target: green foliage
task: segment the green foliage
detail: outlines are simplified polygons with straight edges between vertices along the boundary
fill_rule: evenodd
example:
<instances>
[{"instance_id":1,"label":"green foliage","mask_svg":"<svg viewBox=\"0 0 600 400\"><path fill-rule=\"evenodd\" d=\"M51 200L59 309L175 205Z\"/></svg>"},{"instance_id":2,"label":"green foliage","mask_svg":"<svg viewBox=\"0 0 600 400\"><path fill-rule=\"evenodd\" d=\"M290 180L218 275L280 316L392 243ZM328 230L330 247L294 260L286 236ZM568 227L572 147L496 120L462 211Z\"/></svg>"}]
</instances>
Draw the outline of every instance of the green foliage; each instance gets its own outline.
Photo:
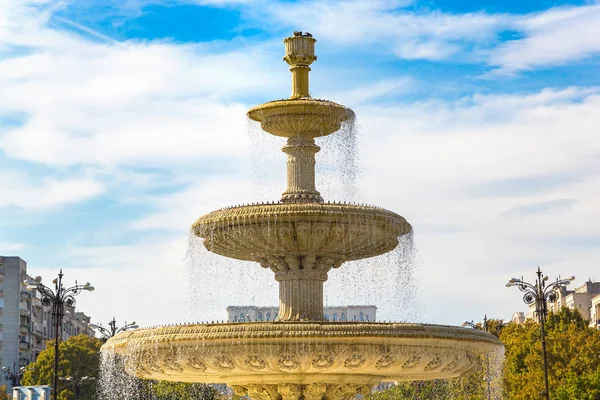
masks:
<instances>
[{"instance_id":1,"label":"green foliage","mask_svg":"<svg viewBox=\"0 0 600 400\"><path fill-rule=\"evenodd\" d=\"M7 393L7 389L6 385L0 385L0 400L9 400L8 394Z\"/></svg>"},{"instance_id":2,"label":"green foliage","mask_svg":"<svg viewBox=\"0 0 600 400\"><path fill-rule=\"evenodd\" d=\"M550 397L554 400L600 400L600 331L590 328L579 312L564 308L558 313L548 315L545 327L547 336L546 340L549 375ZM544 389L543 363L540 324L529 321L522 325L511 324L504 325L501 320L488 320L488 329L492 334L497 335L505 346L505 359L501 382L504 390L503 398L513 400L539 400ZM487 361L484 356L481 360L481 366L471 375L448 381L414 382L404 382L393 388L373 395L373 400L428 399L481 400L487 399ZM499 398L492 386L493 400Z\"/></svg>"},{"instance_id":3,"label":"green foliage","mask_svg":"<svg viewBox=\"0 0 600 400\"><path fill-rule=\"evenodd\" d=\"M545 325L547 337L547 352L549 376L550 396L553 400L600 400L600 331L590 328L579 312L563 308L558 314L549 314ZM506 358L503 378L507 397L512 400L538 400L544 388L543 363L540 327L538 323L528 322L523 325L511 324L504 329L500 337L506 348Z\"/></svg>"},{"instance_id":4,"label":"green foliage","mask_svg":"<svg viewBox=\"0 0 600 400\"><path fill-rule=\"evenodd\" d=\"M215 400L221 397L219 393L210 386L203 384L161 381L153 383L153 389L156 400Z\"/></svg>"},{"instance_id":5,"label":"green foliage","mask_svg":"<svg viewBox=\"0 0 600 400\"><path fill-rule=\"evenodd\" d=\"M95 378L86 382L81 386L80 399L93 399L95 395L100 366L99 352L102 343L99 339L90 337L86 335L72 336L59 344L59 360L58 377L71 377L75 382L85 376ZM52 385L54 356L54 341L48 341L46 350L42 351L35 362L29 365L22 379L22 385ZM59 400L75 400L75 389L72 383L67 381L59 381Z\"/></svg>"}]
</instances>

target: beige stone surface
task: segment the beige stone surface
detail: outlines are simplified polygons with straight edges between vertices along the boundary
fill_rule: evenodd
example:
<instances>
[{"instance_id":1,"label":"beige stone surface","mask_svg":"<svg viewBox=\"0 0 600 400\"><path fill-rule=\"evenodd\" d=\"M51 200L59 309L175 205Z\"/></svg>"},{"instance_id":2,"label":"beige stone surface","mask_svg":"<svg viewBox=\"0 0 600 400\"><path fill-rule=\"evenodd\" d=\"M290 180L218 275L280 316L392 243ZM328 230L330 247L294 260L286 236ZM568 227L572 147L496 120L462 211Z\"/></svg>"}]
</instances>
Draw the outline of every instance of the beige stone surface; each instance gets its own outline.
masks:
<instances>
[{"instance_id":1,"label":"beige stone surface","mask_svg":"<svg viewBox=\"0 0 600 400\"><path fill-rule=\"evenodd\" d=\"M222 382L246 388L253 384L274 385L285 383L301 385L349 383L368 386L380 382L413 379L438 379L456 377L472 369L477 364L477 355L496 349L500 345L496 338L482 331L448 326L390 323L312 322L272 322L187 325L124 332L107 342L104 351L113 351L126 357L128 371L143 378L178 381L214 383Z\"/></svg>"}]
</instances>

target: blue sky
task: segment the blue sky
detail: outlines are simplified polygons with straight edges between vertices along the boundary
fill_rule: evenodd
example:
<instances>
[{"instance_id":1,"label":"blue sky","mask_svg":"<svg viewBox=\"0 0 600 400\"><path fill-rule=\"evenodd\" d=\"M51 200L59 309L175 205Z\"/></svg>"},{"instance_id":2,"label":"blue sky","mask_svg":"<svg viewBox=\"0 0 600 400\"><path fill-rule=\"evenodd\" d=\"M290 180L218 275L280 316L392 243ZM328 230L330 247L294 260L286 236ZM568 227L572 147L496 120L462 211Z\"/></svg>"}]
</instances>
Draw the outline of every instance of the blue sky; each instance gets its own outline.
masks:
<instances>
[{"instance_id":1,"label":"blue sky","mask_svg":"<svg viewBox=\"0 0 600 400\"><path fill-rule=\"evenodd\" d=\"M249 128L244 115L251 106L290 95L289 80L281 40L295 30L310 31L317 39L318 60L311 71L311 93L352 107L360 118L358 200L380 205L404 215L414 226L418 253L417 283L400 296L381 267L368 274L368 263L341 268L327 283L328 303L370 303L389 295L380 305L383 317L454 324L488 315L504 318L526 307L502 284L513 275L532 277L538 264L551 276L576 274L578 285L592 276L599 280L600 250L600 161L600 3L589 1L286 1L254 0L7 1L0 9L0 255L19 255L29 263L30 272L50 280L61 266L72 279L91 280L99 290L78 303L97 321L136 319L141 325L224 318L224 306L251 303L270 304L276 300L276 288L268 271L246 264L230 264L203 254L203 266L191 268L185 262L189 225L202 214L226 205L277 199L283 188L284 160L278 140ZM320 186L327 199L343 199L339 162L341 138L322 142ZM389 258L370 264L389 266Z\"/></svg>"}]
</instances>

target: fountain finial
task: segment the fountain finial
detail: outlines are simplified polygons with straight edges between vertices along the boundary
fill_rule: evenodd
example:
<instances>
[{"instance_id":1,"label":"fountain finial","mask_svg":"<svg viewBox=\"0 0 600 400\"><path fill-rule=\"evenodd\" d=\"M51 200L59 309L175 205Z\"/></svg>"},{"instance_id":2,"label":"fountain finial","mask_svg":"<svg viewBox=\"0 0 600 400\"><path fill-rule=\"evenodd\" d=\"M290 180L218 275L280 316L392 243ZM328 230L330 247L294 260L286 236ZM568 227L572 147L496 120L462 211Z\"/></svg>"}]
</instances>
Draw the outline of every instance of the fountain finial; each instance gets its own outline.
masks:
<instances>
[{"instance_id":1,"label":"fountain finial","mask_svg":"<svg viewBox=\"0 0 600 400\"><path fill-rule=\"evenodd\" d=\"M314 53L314 45L316 41L309 32L294 31L292 36L283 40L286 48L286 53L283 59L291 66L290 70L292 73L292 94L291 99L310 98L309 89L309 80L308 75L311 70L309 66L318 58Z\"/></svg>"}]
</instances>

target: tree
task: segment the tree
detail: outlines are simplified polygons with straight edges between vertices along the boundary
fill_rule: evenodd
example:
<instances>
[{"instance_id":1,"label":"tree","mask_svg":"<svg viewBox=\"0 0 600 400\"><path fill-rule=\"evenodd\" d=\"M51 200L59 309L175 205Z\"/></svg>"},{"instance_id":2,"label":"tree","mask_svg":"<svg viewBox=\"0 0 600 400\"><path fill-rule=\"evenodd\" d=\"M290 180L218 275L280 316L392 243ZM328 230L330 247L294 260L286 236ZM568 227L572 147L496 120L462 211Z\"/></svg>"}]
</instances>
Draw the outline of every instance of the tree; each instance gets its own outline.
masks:
<instances>
[{"instance_id":1,"label":"tree","mask_svg":"<svg viewBox=\"0 0 600 400\"><path fill-rule=\"evenodd\" d=\"M214 400L221 397L219 393L210 386L204 384L160 381L153 383L153 392L154 390L156 400Z\"/></svg>"},{"instance_id":2,"label":"tree","mask_svg":"<svg viewBox=\"0 0 600 400\"><path fill-rule=\"evenodd\" d=\"M550 397L555 400L600 400L600 331L590 328L579 312L563 307L558 314L549 314L546 321L548 366ZM506 356L504 372L504 383L507 397L513 400L538 400L543 389L543 361L541 352L540 327L538 323L529 321L522 325L511 324L504 329L500 337L506 348Z\"/></svg>"},{"instance_id":3,"label":"tree","mask_svg":"<svg viewBox=\"0 0 600 400\"><path fill-rule=\"evenodd\" d=\"M397 385L389 389L372 395L373 400L391 400L410 399L433 400L443 399L464 400L488 400L488 379L490 383L490 397L495 400L501 398L502 392L502 384L501 369L502 357L498 354L491 353L480 355L478 365L471 373L461 377L447 380L415 381L401 382ZM501 319L487 319L487 331L498 338L506 325ZM485 330L482 323L475 323L475 329Z\"/></svg>"},{"instance_id":4,"label":"tree","mask_svg":"<svg viewBox=\"0 0 600 400\"><path fill-rule=\"evenodd\" d=\"M71 378L71 381L61 381L59 389L59 400L75 400L76 384L86 376L94 379L85 379L80 386L80 399L94 399L100 368L100 360L99 353L102 343L99 339L90 337L86 335L77 335L59 344L59 363L58 376L64 378ZM48 341L46 350L42 351L35 362L30 364L23 377L22 385L47 385L52 382L54 354L54 341Z\"/></svg>"},{"instance_id":5,"label":"tree","mask_svg":"<svg viewBox=\"0 0 600 400\"><path fill-rule=\"evenodd\" d=\"M6 385L0 385L0 400L9 400L8 394L7 393L7 389Z\"/></svg>"}]
</instances>

